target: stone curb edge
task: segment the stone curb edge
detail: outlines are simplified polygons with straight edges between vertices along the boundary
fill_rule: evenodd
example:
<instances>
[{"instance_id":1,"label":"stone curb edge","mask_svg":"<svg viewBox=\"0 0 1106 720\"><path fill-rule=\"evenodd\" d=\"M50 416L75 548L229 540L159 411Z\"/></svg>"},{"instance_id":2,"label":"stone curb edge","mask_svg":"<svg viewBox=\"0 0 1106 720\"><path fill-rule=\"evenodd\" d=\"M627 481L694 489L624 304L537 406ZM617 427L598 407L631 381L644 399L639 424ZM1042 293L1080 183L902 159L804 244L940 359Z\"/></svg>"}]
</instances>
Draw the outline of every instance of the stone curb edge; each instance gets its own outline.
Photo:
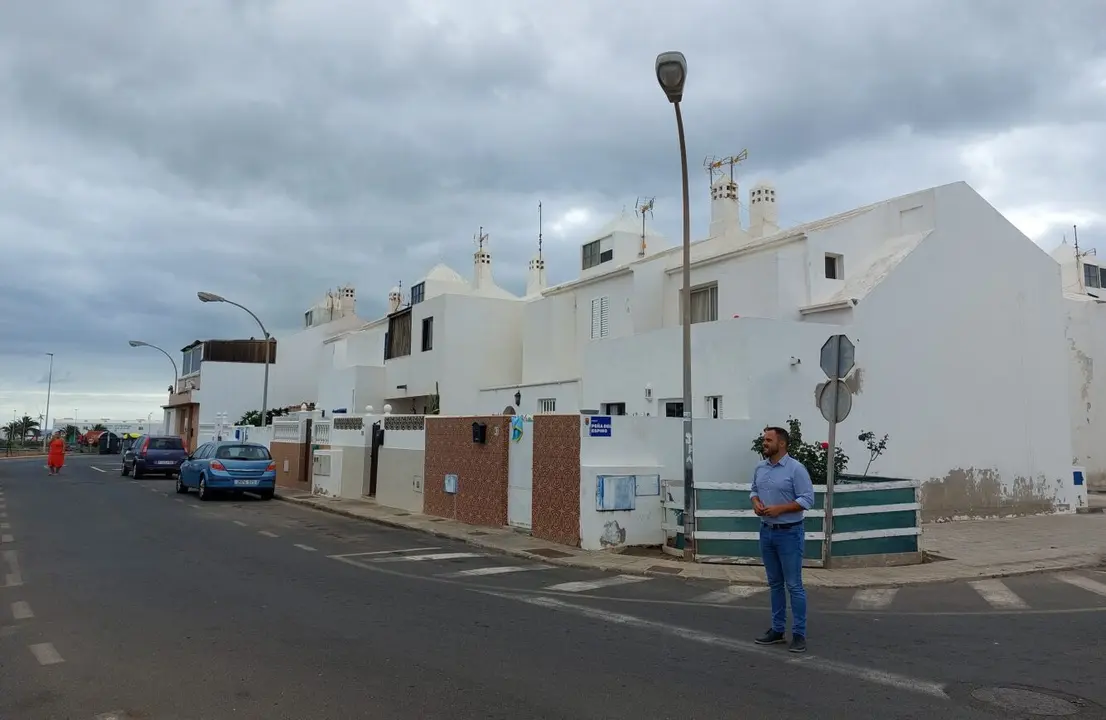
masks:
<instances>
[{"instance_id":1,"label":"stone curb edge","mask_svg":"<svg viewBox=\"0 0 1106 720\"><path fill-rule=\"evenodd\" d=\"M275 499L331 514L393 528L419 532L444 539L457 541L505 555L559 566L604 571L617 571L625 574L695 581L717 581L739 584L723 578L702 578L671 573L645 570L633 570L614 564L608 566L577 563L573 558L550 558L523 550L501 548L483 541L478 537L458 536L443 532L420 528L389 519L362 515L336 507L332 507L280 494L279 487ZM1106 560L1103 556L1064 564L1053 567L1035 568L1014 568L976 574L970 576L933 579L873 581L841 584L818 582L805 577L805 585L829 589L896 588L949 583L971 580L1012 577L1089 568L1102 565Z\"/></svg>"}]
</instances>

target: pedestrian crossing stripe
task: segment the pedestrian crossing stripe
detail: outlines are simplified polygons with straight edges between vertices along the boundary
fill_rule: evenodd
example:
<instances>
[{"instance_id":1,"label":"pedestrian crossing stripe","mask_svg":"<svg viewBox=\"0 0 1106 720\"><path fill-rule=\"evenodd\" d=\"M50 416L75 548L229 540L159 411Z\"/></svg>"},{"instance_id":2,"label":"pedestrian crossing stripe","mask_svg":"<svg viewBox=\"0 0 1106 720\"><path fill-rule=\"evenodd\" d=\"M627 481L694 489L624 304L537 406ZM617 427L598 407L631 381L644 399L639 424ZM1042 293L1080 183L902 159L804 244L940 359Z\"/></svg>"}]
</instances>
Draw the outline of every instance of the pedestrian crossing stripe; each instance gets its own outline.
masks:
<instances>
[{"instance_id":1,"label":"pedestrian crossing stripe","mask_svg":"<svg viewBox=\"0 0 1106 720\"><path fill-rule=\"evenodd\" d=\"M747 598L767 590L767 586L730 585L724 588L699 596L692 601L707 604L721 604L730 603L740 599Z\"/></svg>"},{"instance_id":2,"label":"pedestrian crossing stripe","mask_svg":"<svg viewBox=\"0 0 1106 720\"><path fill-rule=\"evenodd\" d=\"M560 583L545 588L545 591L575 593L645 581L651 579L643 576L625 575L619 575L590 581L580 581Z\"/></svg>"}]
</instances>

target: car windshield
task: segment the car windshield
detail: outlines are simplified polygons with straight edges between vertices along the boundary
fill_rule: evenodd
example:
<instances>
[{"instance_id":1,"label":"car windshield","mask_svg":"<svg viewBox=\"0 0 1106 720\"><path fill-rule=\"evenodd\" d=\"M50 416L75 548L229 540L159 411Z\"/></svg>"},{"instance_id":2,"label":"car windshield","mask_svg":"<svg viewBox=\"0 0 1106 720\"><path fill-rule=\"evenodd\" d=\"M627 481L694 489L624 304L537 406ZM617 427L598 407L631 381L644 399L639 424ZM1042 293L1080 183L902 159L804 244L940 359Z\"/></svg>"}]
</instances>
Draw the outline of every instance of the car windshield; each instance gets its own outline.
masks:
<instances>
[{"instance_id":1,"label":"car windshield","mask_svg":"<svg viewBox=\"0 0 1106 720\"><path fill-rule=\"evenodd\" d=\"M268 450L262 446L252 445L227 445L219 447L216 454L216 458L221 459L258 461L271 459Z\"/></svg>"},{"instance_id":2,"label":"car windshield","mask_svg":"<svg viewBox=\"0 0 1106 720\"><path fill-rule=\"evenodd\" d=\"M182 450L183 446L182 441L178 438L151 438L149 441L148 449L153 450Z\"/></svg>"}]
</instances>

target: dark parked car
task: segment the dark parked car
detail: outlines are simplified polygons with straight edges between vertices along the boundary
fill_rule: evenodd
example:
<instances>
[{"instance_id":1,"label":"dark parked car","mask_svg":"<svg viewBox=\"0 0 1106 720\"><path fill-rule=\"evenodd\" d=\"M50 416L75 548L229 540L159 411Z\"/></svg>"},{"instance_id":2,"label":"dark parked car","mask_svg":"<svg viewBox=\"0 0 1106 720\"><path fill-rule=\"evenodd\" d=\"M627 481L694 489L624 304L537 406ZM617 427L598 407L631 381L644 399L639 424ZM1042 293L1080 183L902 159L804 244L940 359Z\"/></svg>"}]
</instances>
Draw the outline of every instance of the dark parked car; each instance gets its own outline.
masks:
<instances>
[{"instance_id":1,"label":"dark parked car","mask_svg":"<svg viewBox=\"0 0 1106 720\"><path fill-rule=\"evenodd\" d=\"M162 475L172 478L179 474L181 464L186 458L188 454L180 437L174 436L155 436L147 435L137 439L132 447L123 452L120 475L126 476L133 473L134 478L139 479L147 475Z\"/></svg>"}]
</instances>

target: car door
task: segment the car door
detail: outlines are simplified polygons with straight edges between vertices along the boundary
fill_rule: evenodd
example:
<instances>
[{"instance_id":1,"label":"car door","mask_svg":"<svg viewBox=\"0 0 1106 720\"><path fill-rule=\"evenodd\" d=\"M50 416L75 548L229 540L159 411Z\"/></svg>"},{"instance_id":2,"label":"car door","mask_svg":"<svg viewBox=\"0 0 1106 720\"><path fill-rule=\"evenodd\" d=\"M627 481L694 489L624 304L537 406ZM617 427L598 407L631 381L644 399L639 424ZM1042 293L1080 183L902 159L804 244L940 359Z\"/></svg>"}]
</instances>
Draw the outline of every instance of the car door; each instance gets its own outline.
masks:
<instances>
[{"instance_id":1,"label":"car door","mask_svg":"<svg viewBox=\"0 0 1106 720\"><path fill-rule=\"evenodd\" d=\"M129 469L133 469L135 462L136 454L138 450L146 440L146 436L144 435L134 440L130 447L125 450L122 461L124 466Z\"/></svg>"},{"instance_id":2,"label":"car door","mask_svg":"<svg viewBox=\"0 0 1106 720\"><path fill-rule=\"evenodd\" d=\"M198 487L199 467L204 454L210 447L210 442L200 446L200 447L182 463L181 470L182 483L190 487Z\"/></svg>"}]
</instances>

